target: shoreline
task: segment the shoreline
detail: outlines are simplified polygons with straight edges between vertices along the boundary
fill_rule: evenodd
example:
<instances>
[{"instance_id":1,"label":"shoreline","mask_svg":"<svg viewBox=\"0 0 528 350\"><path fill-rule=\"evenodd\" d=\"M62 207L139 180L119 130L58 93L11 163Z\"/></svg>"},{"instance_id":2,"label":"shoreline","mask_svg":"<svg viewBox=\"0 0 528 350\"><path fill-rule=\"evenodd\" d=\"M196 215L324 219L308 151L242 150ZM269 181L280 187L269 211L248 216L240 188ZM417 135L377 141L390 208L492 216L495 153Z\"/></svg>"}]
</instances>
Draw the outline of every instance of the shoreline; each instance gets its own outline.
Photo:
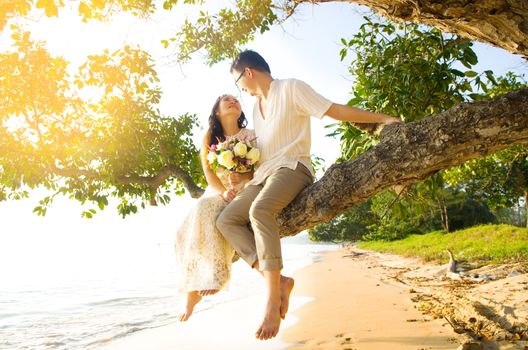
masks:
<instances>
[{"instance_id":1,"label":"shoreline","mask_svg":"<svg viewBox=\"0 0 528 350\"><path fill-rule=\"evenodd\" d=\"M514 333L509 339L505 323L500 327L496 325L507 319L510 324L526 327L521 321L528 316L528 300L525 294L528 289L528 273L502 276L491 282L474 282L456 279L446 274L445 266L428 264L415 259L363 250L352 247L345 247L334 251L319 252L310 265L293 272L296 283L291 298L290 309L277 337L267 341L259 341L254 338L254 333L260 323L265 300L264 285L261 293L219 304L196 313L185 323L176 322L165 326L140 332L112 342L101 348L108 350L172 350L176 349L197 350L216 348L226 348L232 350L334 350L431 350L452 349L511 350L528 348L528 343L521 332L516 341ZM485 306L491 309L494 304L498 321L474 313ZM468 326L461 328L464 320L475 323L486 338L475 341L476 336ZM510 266L503 266L503 270L509 270ZM495 332L495 339L490 332Z\"/></svg>"},{"instance_id":2,"label":"shoreline","mask_svg":"<svg viewBox=\"0 0 528 350\"><path fill-rule=\"evenodd\" d=\"M313 299L305 296L292 296L290 300L289 316L282 322L279 334L276 338L265 341L257 340L254 335L261 322L265 303L265 285L262 278L241 261L232 266L234 274L230 286L225 290L205 299L213 303L205 307L200 303L188 321L183 323L176 321L157 327L140 330L115 339L110 339L104 343L99 344L95 349L110 350L172 350L176 349L197 350L209 350L213 348L226 348L232 350L285 350L289 345L284 342L281 336L282 332L299 320L290 312ZM282 271L290 276L319 260L324 252L340 249L334 245L303 242L308 238L297 237L283 243L283 250L286 268ZM181 309L175 305L169 312L177 314ZM304 246L304 250L298 250L297 246ZM290 249L291 244L294 248Z\"/></svg>"}]
</instances>

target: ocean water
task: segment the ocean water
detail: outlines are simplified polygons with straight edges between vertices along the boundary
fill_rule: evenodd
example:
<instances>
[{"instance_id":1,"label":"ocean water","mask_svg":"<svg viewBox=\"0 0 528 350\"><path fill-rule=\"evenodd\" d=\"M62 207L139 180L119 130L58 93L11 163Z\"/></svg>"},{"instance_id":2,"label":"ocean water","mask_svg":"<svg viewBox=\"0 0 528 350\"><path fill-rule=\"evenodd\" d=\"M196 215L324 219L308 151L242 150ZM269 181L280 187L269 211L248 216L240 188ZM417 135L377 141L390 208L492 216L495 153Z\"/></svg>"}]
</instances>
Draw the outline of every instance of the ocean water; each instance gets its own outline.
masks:
<instances>
[{"instance_id":1,"label":"ocean water","mask_svg":"<svg viewBox=\"0 0 528 350\"><path fill-rule=\"evenodd\" d=\"M135 332L176 322L184 302L184 295L177 295L175 260L173 254L173 232L185 213L186 203L177 201L170 206L152 209L124 220L111 213L104 213L91 220L78 218L80 211L66 202L47 217L40 218L31 213L30 203L0 206L0 220L2 224L0 234L0 349L94 349ZM240 260L233 265L232 280L228 289L205 299L197 306L196 312L212 307L216 304L264 292L264 285L261 277ZM291 274L296 270L317 260L321 252L337 249L335 244L312 244L305 232L296 236L283 239L284 274Z\"/></svg>"}]
</instances>

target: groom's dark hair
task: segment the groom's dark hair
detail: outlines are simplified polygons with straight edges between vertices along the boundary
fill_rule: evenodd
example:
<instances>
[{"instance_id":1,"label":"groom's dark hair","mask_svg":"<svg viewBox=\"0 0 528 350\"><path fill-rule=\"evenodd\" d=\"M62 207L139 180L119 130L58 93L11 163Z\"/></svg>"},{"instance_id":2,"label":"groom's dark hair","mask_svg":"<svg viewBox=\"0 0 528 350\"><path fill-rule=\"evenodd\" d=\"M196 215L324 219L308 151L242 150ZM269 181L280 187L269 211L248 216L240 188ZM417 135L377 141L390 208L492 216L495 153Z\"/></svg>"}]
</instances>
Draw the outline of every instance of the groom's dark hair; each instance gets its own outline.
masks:
<instances>
[{"instance_id":1,"label":"groom's dark hair","mask_svg":"<svg viewBox=\"0 0 528 350\"><path fill-rule=\"evenodd\" d=\"M239 53L232 63L230 70L231 73L236 70L236 71L240 72L246 68L252 68L262 72L266 72L272 74L268 64L261 55L254 51L250 50L246 50Z\"/></svg>"}]
</instances>

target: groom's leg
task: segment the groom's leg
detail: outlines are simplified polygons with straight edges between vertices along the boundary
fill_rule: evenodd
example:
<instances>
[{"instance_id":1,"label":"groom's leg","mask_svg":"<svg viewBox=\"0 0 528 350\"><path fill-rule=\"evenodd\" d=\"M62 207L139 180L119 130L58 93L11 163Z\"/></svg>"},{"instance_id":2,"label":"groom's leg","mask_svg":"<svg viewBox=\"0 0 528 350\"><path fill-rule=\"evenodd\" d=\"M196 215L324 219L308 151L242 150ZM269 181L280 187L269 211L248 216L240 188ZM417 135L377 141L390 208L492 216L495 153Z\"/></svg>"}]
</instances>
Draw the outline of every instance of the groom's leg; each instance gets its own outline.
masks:
<instances>
[{"instance_id":1,"label":"groom's leg","mask_svg":"<svg viewBox=\"0 0 528 350\"><path fill-rule=\"evenodd\" d=\"M281 168L267 178L263 188L257 196L250 209L250 218L254 232L258 261L258 267L263 273L268 289L268 300L266 305L264 318L256 334L257 338L263 340L275 337L279 331L281 319L285 316L288 307L290 293L293 286L293 279L281 276L280 272L282 268L282 259L278 224L275 216L294 199L302 189L311 184L313 180L310 171L303 165L299 163L295 170Z\"/></svg>"},{"instance_id":2,"label":"groom's leg","mask_svg":"<svg viewBox=\"0 0 528 350\"><path fill-rule=\"evenodd\" d=\"M279 270L283 268L278 224L276 220L277 214L293 200L302 190L313 182L312 176L309 170L299 162L296 169L292 170L288 168L281 168L267 178L263 187L251 206L249 213L250 219L254 232L255 241L259 265L260 270Z\"/></svg>"},{"instance_id":3,"label":"groom's leg","mask_svg":"<svg viewBox=\"0 0 528 350\"><path fill-rule=\"evenodd\" d=\"M261 184L260 185L248 186L233 199L221 212L216 221L217 228L227 241L249 265L253 267L257 259L255 240L253 232L248 227L249 221L249 209L254 200L262 188Z\"/></svg>"}]
</instances>

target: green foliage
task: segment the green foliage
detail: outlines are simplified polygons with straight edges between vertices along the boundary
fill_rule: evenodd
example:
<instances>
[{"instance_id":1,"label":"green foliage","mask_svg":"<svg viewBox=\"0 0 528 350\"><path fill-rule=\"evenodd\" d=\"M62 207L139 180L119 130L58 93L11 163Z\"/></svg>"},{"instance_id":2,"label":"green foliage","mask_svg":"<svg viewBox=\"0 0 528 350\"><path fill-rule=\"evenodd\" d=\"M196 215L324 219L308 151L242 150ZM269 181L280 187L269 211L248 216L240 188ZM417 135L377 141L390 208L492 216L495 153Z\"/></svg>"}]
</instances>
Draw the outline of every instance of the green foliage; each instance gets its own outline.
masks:
<instances>
[{"instance_id":1,"label":"green foliage","mask_svg":"<svg viewBox=\"0 0 528 350\"><path fill-rule=\"evenodd\" d=\"M226 8L222 9L216 14L200 11L200 15L196 21L186 20L184 24L174 37L162 42L167 48L170 42L175 42L178 48L176 54L179 61L185 62L190 60L192 54L202 49L207 50L207 63L212 64L228 58L234 58L241 51L241 47L253 39L256 32L264 33L278 19L272 10L271 0L260 1L250 0L237 0L235 4L235 10Z\"/></svg>"},{"instance_id":2,"label":"green foliage","mask_svg":"<svg viewBox=\"0 0 528 350\"><path fill-rule=\"evenodd\" d=\"M104 21L110 18L118 12L126 11L136 16L145 17L153 13L156 9L154 1L150 0L82 0L76 1L78 12L83 21L94 20ZM37 16L44 15L48 17L55 17L59 16L61 8L71 4L71 2L62 0L2 0L0 7L0 33L11 19L23 16L27 16L32 13ZM197 1L185 1L185 3L191 2L194 3Z\"/></svg>"},{"instance_id":3,"label":"green foliage","mask_svg":"<svg viewBox=\"0 0 528 350\"><path fill-rule=\"evenodd\" d=\"M308 230L309 236L312 241L356 241L362 239L367 232L367 228L375 222L376 218L370 210L370 200L367 200L349 211L325 223L316 226Z\"/></svg>"},{"instance_id":4,"label":"green foliage","mask_svg":"<svg viewBox=\"0 0 528 350\"><path fill-rule=\"evenodd\" d=\"M483 78L471 69L478 61L471 42L456 36L444 35L436 29L423 28L415 24L405 23L393 23L365 18L365 23L360 27L360 31L349 40L342 39L343 47L340 53L341 60L345 60L350 52L354 53L349 70L354 80L352 91L353 97L347 104L357 107L399 117L406 122L418 120L430 115L436 114L469 99L474 86L487 88ZM378 143L377 137L364 134L348 123L338 123L334 136L340 136L343 160L351 160ZM458 70L459 65L468 68L465 72ZM488 71L482 75L493 77L492 72Z\"/></svg>"},{"instance_id":5,"label":"green foliage","mask_svg":"<svg viewBox=\"0 0 528 350\"><path fill-rule=\"evenodd\" d=\"M374 242L366 242L359 244L360 248L399 254L405 256L420 257L427 261L432 261L440 263L447 263L449 259L445 249L449 249L454 253L456 260L483 263L498 263L528 261L528 229L505 225L484 225L450 233L446 233L442 231L437 231L422 235L412 235L404 239L391 242L378 241Z\"/></svg>"},{"instance_id":6,"label":"green foliage","mask_svg":"<svg viewBox=\"0 0 528 350\"><path fill-rule=\"evenodd\" d=\"M92 20L105 21L120 12L127 12L140 17L147 17L155 12L160 4L162 9L168 11L179 11L178 5L193 5L198 14L195 19L187 20L176 32L174 37L160 40L165 47L176 46L174 51L177 59L181 62L187 62L195 52L205 50L207 63L213 64L235 56L239 52L241 47L246 44L254 38L255 33L263 33L269 30L271 26L280 22L280 17L287 16L292 13L297 4L290 5L288 1L281 5L275 4L270 0L237 0L228 6L220 8L217 13L211 14L201 9L207 1L199 0L165 0L161 2L150 0L82 0L77 2L79 15L84 22ZM0 33L11 19L26 16L32 11L38 16L40 12L49 17L58 16L62 7L70 4L62 0L2 0L0 7ZM211 1L210 4L219 4Z\"/></svg>"},{"instance_id":7,"label":"green foliage","mask_svg":"<svg viewBox=\"0 0 528 350\"><path fill-rule=\"evenodd\" d=\"M369 231L364 235L360 238L364 241L393 241L402 239L412 234L421 234L418 228L414 227L411 223L405 221L397 222L392 221L380 224L376 224L371 226Z\"/></svg>"},{"instance_id":8,"label":"green foliage","mask_svg":"<svg viewBox=\"0 0 528 350\"><path fill-rule=\"evenodd\" d=\"M323 175L326 171L325 163L324 159L316 155L312 154L311 157L311 164L315 174L315 179L317 182L317 174L319 173L323 173Z\"/></svg>"},{"instance_id":9,"label":"green foliage","mask_svg":"<svg viewBox=\"0 0 528 350\"><path fill-rule=\"evenodd\" d=\"M349 69L355 82L352 88L353 97L348 103L353 106L397 116L408 122L417 120L441 112L462 102L487 98L523 87L512 74L497 79L490 70L480 74L471 69L478 61L470 42L454 36L443 35L439 30L423 28L414 24L382 22L365 18L365 22L358 33L349 40L342 39L341 60L346 59L351 51L354 55ZM491 196L487 192L491 187L481 188L484 180L488 186L496 187L502 201L510 200L504 205L513 205L521 192L505 191L505 182L518 184L524 181L524 168L518 165L515 169L493 159L494 168L482 166L478 169L461 167L458 171L439 172L428 179L399 190L399 195L390 189L380 193L373 198L370 210L379 219L362 238L368 240L397 240L414 233L422 233L441 228L448 231L483 223L495 222L496 218L491 212L487 203ZM366 134L346 122L333 125L335 132L330 135L340 137L342 151L341 160L353 159L377 144L378 138ZM509 163L525 161L527 156L514 147L510 152ZM479 173L485 171L480 177L479 188L469 174ZM491 209L498 206L491 202Z\"/></svg>"},{"instance_id":10,"label":"green foliage","mask_svg":"<svg viewBox=\"0 0 528 350\"><path fill-rule=\"evenodd\" d=\"M53 192L42 200L34 211L43 216L56 195L63 194L82 203L91 203L101 211L107 206L109 197L119 198L118 210L124 217L149 203L168 203L170 193L182 194L182 183L171 176L162 174L170 167L175 167L190 175L199 183L204 183L197 151L192 141L193 129L198 125L195 115L185 114L177 118L161 115L157 108L161 95L158 78L149 55L142 50L127 46L120 50L89 56L87 62L80 67L77 74L71 76L67 73L69 63L61 57L52 57L41 42L32 41L29 33L13 27L13 51L0 53L0 199L16 199L26 196L26 189L41 186ZM81 214L88 218L93 216L95 209L90 209Z\"/></svg>"},{"instance_id":11,"label":"green foliage","mask_svg":"<svg viewBox=\"0 0 528 350\"><path fill-rule=\"evenodd\" d=\"M445 171L445 178L450 185L463 187L465 191L473 196L484 198L491 208L498 208L511 207L517 204L519 197L526 197L528 190L528 147L524 145L517 145L510 148L485 157L475 159ZM528 86L525 80L521 77L508 72L505 76L496 78L496 84L482 94L480 98L490 98Z\"/></svg>"},{"instance_id":12,"label":"green foliage","mask_svg":"<svg viewBox=\"0 0 528 350\"><path fill-rule=\"evenodd\" d=\"M3 0L0 4L0 32L5 28L9 21L15 17L20 16L25 16L31 11L34 1L30 0ZM48 13L52 11L53 5L51 5L50 10L46 11Z\"/></svg>"}]
</instances>

